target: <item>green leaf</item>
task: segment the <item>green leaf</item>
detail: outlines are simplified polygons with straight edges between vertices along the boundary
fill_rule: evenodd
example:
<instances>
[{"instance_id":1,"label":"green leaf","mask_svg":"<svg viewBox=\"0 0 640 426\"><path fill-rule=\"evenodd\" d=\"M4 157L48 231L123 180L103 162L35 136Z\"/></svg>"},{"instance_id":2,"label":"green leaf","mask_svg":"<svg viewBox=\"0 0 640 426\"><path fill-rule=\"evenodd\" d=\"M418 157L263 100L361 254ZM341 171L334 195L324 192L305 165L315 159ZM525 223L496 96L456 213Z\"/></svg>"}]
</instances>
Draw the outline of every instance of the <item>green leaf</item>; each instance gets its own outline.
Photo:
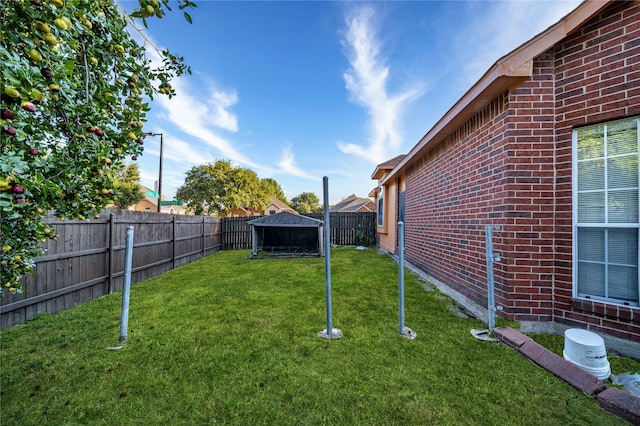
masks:
<instances>
[{"instance_id":1,"label":"green leaf","mask_svg":"<svg viewBox=\"0 0 640 426\"><path fill-rule=\"evenodd\" d=\"M184 16L188 23L192 24L192 19L190 15L186 12L184 12Z\"/></svg>"}]
</instances>

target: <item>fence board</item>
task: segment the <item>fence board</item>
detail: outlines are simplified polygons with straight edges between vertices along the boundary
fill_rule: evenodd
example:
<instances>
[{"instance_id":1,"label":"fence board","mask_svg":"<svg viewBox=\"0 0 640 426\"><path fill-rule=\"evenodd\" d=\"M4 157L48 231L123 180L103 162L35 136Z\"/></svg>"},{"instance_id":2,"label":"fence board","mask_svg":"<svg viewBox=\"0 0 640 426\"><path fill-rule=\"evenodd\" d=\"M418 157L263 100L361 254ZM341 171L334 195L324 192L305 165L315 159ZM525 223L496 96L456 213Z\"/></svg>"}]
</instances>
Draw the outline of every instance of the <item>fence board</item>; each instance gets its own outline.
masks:
<instances>
[{"instance_id":1,"label":"fence board","mask_svg":"<svg viewBox=\"0 0 640 426\"><path fill-rule=\"evenodd\" d=\"M106 210L99 218L88 221L62 221L50 216L45 220L56 231L57 239L44 242L45 255L36 259L35 274L24 277L21 282L26 294L16 295L6 295L0 302L0 327L8 327L26 322L40 312L56 313L120 289L123 283L124 257L127 226L134 225L134 243L132 283L137 283L220 250L222 245L220 219L213 217L175 217L164 214L115 210Z\"/></svg>"},{"instance_id":2,"label":"fence board","mask_svg":"<svg viewBox=\"0 0 640 426\"><path fill-rule=\"evenodd\" d=\"M224 217L222 220L222 250L243 250L251 248L251 230L247 222L256 218L254 217Z\"/></svg>"},{"instance_id":3,"label":"fence board","mask_svg":"<svg viewBox=\"0 0 640 426\"><path fill-rule=\"evenodd\" d=\"M330 213L330 239L332 244L339 245L354 245L371 246L375 245L376 231L376 212L351 212L347 213L339 212L337 213ZM324 220L324 213L315 213L307 216L321 220Z\"/></svg>"},{"instance_id":4,"label":"fence board","mask_svg":"<svg viewBox=\"0 0 640 426\"><path fill-rule=\"evenodd\" d=\"M345 245L354 245L371 246L375 245L376 231L376 212L355 212L353 213L330 213L330 239L332 244L344 246ZM256 217L226 217L221 220L222 232L222 250L228 250L251 249L251 233L250 226L246 223ZM307 216L324 221L324 214L320 213L308 214Z\"/></svg>"},{"instance_id":5,"label":"fence board","mask_svg":"<svg viewBox=\"0 0 640 426\"><path fill-rule=\"evenodd\" d=\"M21 282L26 294L6 295L0 302L0 327L8 327L28 321L40 312L56 313L120 289L123 283L126 230L129 225L134 225L134 249L132 263L132 284L143 281L221 250L251 249L251 229L246 223L254 217L226 218L191 216L170 216L165 214L116 210L106 210L99 218L88 221L63 221L50 217L46 220L55 231L58 238L44 242L46 254L36 259L35 274L24 277ZM375 245L375 213L331 213L330 218L331 243L339 245ZM324 215L310 215L322 220Z\"/></svg>"}]
</instances>

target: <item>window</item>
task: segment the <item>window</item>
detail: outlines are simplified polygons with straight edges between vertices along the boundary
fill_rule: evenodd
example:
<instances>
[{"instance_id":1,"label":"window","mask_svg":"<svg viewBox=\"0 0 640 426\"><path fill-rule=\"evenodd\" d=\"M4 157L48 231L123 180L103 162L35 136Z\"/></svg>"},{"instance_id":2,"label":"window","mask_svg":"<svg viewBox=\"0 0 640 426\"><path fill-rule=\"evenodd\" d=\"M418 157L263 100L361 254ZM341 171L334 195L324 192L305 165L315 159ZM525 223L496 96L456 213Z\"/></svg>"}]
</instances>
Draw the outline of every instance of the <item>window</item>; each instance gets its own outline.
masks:
<instances>
[{"instance_id":1,"label":"window","mask_svg":"<svg viewBox=\"0 0 640 426\"><path fill-rule=\"evenodd\" d=\"M573 170L574 278L574 296L633 306L639 305L639 186L639 172L638 157L640 121L638 117L576 129L573 133Z\"/></svg>"},{"instance_id":2,"label":"window","mask_svg":"<svg viewBox=\"0 0 640 426\"><path fill-rule=\"evenodd\" d=\"M384 191L382 185L380 188L379 186L378 198L377 203L378 201L377 212L377 225L382 227L384 223L383 219L384 215Z\"/></svg>"}]
</instances>

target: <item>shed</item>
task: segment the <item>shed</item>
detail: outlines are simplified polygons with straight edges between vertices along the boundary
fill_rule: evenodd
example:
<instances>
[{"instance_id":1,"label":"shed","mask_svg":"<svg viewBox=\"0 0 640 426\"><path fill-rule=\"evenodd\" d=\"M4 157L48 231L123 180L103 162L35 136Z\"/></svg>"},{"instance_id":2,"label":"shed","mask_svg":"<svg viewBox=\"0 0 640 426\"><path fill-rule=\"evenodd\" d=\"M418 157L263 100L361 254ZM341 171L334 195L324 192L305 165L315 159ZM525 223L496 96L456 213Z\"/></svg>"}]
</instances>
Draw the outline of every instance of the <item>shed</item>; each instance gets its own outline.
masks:
<instances>
[{"instance_id":1,"label":"shed","mask_svg":"<svg viewBox=\"0 0 640 426\"><path fill-rule=\"evenodd\" d=\"M302 215L286 212L282 212L261 217L247 222L251 226L252 236L252 252L251 257L278 256L323 256L323 222L319 220Z\"/></svg>"}]
</instances>

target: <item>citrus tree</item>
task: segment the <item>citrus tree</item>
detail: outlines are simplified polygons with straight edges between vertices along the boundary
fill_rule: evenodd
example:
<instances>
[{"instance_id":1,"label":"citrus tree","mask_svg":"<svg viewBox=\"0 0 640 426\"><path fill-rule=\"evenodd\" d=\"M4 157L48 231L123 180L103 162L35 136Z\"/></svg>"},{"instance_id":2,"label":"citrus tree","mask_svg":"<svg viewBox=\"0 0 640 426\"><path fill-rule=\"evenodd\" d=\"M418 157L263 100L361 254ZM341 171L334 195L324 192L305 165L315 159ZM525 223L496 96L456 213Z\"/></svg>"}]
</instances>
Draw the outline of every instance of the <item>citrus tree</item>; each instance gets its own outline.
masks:
<instances>
[{"instance_id":1,"label":"citrus tree","mask_svg":"<svg viewBox=\"0 0 640 426\"><path fill-rule=\"evenodd\" d=\"M113 0L0 0L1 127L0 132L0 281L4 291L21 292L20 278L34 268L34 258L42 253L41 242L56 235L42 220L44 212L53 210L59 218L83 219L95 215L112 200L113 192L110 169L128 159L134 160L143 150L143 125L150 101L157 95L174 96L170 80L188 71L181 58L166 50L158 52L163 62L155 67L145 53L152 44L142 36L140 44L130 33L151 20L161 18L170 8L169 0L139 0L139 6L130 14L124 13ZM185 9L196 7L190 0L176 0L173 5L182 10L187 21L192 21Z\"/></svg>"}]
</instances>

